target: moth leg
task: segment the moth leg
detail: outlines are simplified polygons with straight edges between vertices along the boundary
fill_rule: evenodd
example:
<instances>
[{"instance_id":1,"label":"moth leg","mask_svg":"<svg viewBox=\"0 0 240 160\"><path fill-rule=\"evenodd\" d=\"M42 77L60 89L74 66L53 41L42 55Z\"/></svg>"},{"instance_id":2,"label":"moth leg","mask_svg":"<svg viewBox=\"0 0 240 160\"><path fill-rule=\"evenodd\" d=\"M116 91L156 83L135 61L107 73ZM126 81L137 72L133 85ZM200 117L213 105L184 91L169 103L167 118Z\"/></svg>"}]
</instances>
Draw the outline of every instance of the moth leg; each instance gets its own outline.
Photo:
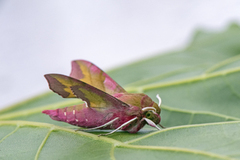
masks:
<instances>
[{"instance_id":1,"label":"moth leg","mask_svg":"<svg viewBox=\"0 0 240 160\"><path fill-rule=\"evenodd\" d=\"M104 127L105 127L111 124L118 119L119 119L117 116L116 118L100 126L92 128L81 129L81 128L74 130L77 131L82 131L91 130L98 129Z\"/></svg>"},{"instance_id":2,"label":"moth leg","mask_svg":"<svg viewBox=\"0 0 240 160\"><path fill-rule=\"evenodd\" d=\"M147 118L144 118L144 119L149 125L158 129L159 130L161 130L154 122Z\"/></svg>"},{"instance_id":3,"label":"moth leg","mask_svg":"<svg viewBox=\"0 0 240 160\"><path fill-rule=\"evenodd\" d=\"M165 127L160 124L158 124L161 128L165 129L167 127Z\"/></svg>"},{"instance_id":4,"label":"moth leg","mask_svg":"<svg viewBox=\"0 0 240 160\"><path fill-rule=\"evenodd\" d=\"M104 134L100 134L97 136L104 136L109 135L119 130L123 127L129 124L137 119L137 117L134 118L126 122L120 126L116 129L108 133Z\"/></svg>"}]
</instances>

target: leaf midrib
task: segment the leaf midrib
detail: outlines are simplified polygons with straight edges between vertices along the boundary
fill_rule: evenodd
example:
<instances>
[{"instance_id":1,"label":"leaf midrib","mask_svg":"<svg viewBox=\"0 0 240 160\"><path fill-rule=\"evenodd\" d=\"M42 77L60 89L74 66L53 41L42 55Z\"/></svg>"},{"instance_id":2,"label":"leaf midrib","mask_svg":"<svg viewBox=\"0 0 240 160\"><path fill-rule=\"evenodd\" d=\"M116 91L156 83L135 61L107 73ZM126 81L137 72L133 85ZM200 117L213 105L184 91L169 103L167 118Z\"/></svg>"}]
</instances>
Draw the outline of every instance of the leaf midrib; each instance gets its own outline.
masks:
<instances>
[{"instance_id":1,"label":"leaf midrib","mask_svg":"<svg viewBox=\"0 0 240 160\"><path fill-rule=\"evenodd\" d=\"M49 130L39 147L35 156L35 159L38 159L38 157L48 138L52 132L53 131L62 131L87 137L92 139L95 140L99 140L112 144L112 148L111 150L110 157L111 159L115 159L114 154L114 150L117 148L125 148L138 149L155 150L181 152L197 154L202 155L224 159L231 159L229 157L204 151L193 149L184 148L176 147L154 146L137 145L133 145L130 143L136 142L145 138L147 138L160 132L165 132L171 130L178 129L182 128L195 127L210 125L217 125L226 124L239 123L237 122L227 122L213 123L205 124L189 125L174 127L154 132L142 137L129 141L125 142L121 142L107 137L103 137L103 136L99 137L96 135L84 132L77 132L73 130L62 127L61 127L46 123L33 122L25 121L0 121L0 126L7 125L14 125L18 126L16 128L18 129L25 126L30 127L49 128ZM4 137L7 137L2 140L0 140L0 143L4 140L10 136ZM15 128L14 132L16 132ZM13 131L10 134L11 135Z\"/></svg>"}]
</instances>

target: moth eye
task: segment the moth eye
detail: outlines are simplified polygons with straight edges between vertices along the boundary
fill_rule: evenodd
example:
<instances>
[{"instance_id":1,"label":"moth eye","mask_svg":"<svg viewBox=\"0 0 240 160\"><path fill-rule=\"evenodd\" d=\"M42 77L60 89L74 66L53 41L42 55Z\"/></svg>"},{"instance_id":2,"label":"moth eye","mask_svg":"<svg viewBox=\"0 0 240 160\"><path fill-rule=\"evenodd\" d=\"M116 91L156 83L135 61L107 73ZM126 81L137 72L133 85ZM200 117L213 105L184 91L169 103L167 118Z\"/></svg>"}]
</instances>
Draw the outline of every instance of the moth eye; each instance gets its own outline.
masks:
<instances>
[{"instance_id":1,"label":"moth eye","mask_svg":"<svg viewBox=\"0 0 240 160\"><path fill-rule=\"evenodd\" d=\"M152 115L148 112L147 111L146 117L150 117Z\"/></svg>"}]
</instances>

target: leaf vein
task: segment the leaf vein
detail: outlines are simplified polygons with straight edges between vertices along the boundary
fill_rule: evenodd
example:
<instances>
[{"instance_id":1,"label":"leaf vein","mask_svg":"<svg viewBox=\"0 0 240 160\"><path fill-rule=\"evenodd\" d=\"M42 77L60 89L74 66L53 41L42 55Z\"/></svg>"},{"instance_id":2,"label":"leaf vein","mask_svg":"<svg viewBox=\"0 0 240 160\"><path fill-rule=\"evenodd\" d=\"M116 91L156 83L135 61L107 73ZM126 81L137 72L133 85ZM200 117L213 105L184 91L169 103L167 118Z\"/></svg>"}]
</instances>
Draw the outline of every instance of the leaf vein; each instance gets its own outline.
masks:
<instances>
[{"instance_id":1,"label":"leaf vein","mask_svg":"<svg viewBox=\"0 0 240 160\"><path fill-rule=\"evenodd\" d=\"M218 69L231 63L235 61L240 60L240 55L236 55L238 56L234 56L220 62L214 65L205 71L205 74L207 74L211 72L213 72Z\"/></svg>"},{"instance_id":2,"label":"leaf vein","mask_svg":"<svg viewBox=\"0 0 240 160\"><path fill-rule=\"evenodd\" d=\"M153 89L166 87L171 86L183 84L194 82L200 81L212 78L219 77L225 75L231 74L233 73L240 72L240 68L233 68L235 69L230 69L223 71L216 72L209 74L206 75L206 74L201 75L189 78L173 81L162 83L163 82L151 84L140 86L142 87L128 87L125 89L129 92L135 92L139 90L145 91Z\"/></svg>"},{"instance_id":3,"label":"leaf vein","mask_svg":"<svg viewBox=\"0 0 240 160\"><path fill-rule=\"evenodd\" d=\"M17 127L11 132L5 136L0 140L0 144L2 142L7 138L16 132L20 127L18 124Z\"/></svg>"},{"instance_id":4,"label":"leaf vein","mask_svg":"<svg viewBox=\"0 0 240 160\"><path fill-rule=\"evenodd\" d=\"M47 140L53 130L53 128L50 128L50 129L43 140L39 147L35 156L35 160L37 160L41 151Z\"/></svg>"}]
</instances>

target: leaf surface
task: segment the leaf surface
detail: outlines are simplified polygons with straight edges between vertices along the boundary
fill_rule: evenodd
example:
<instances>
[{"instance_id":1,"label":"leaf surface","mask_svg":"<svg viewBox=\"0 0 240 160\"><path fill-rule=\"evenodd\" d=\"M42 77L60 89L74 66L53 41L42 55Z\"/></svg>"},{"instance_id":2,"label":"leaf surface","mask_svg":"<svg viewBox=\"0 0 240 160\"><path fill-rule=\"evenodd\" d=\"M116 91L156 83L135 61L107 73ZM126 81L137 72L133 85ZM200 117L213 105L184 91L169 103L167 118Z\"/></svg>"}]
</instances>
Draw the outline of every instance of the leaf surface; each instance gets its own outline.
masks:
<instances>
[{"instance_id":1,"label":"leaf surface","mask_svg":"<svg viewBox=\"0 0 240 160\"><path fill-rule=\"evenodd\" d=\"M240 159L240 79L240 30L239 26L233 24L225 31L217 33L202 31L196 32L190 45L185 49L154 57L127 65L108 72L110 76L126 89L129 92L142 92L148 95L157 102L156 94L159 94L163 102L161 115L162 119L161 124L168 128L157 132L154 128L148 126L144 127L140 132L133 134L121 131L106 137L99 137L96 135L109 131L76 132L72 129L75 127L65 123L51 120L49 117L41 113L42 110L61 108L72 105L82 103L80 100L74 99L66 100L52 93L47 93L9 107L0 111L0 159L95 159L204 159Z\"/></svg>"}]
</instances>

